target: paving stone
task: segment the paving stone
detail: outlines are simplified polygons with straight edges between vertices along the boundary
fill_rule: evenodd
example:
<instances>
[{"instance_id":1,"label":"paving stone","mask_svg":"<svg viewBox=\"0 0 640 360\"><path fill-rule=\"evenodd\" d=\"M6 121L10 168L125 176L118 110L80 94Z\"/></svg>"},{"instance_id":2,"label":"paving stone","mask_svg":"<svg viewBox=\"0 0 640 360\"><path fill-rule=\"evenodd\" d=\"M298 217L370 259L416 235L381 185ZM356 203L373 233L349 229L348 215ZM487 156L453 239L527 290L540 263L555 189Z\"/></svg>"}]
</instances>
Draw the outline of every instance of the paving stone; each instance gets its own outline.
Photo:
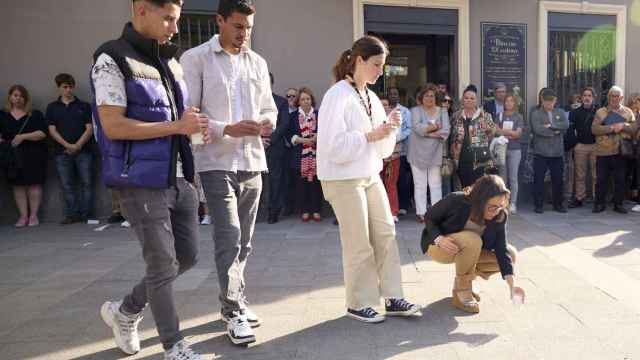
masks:
<instances>
[{"instance_id":1,"label":"paving stone","mask_svg":"<svg viewBox=\"0 0 640 360\"><path fill-rule=\"evenodd\" d=\"M438 264L420 252L418 245L422 227L407 216L396 226L405 297L423 307L423 315L410 318L389 318L379 325L366 325L346 317L339 231L328 219L320 224L302 224L297 218L286 219L275 225L257 224L253 251L246 269L247 295L252 309L262 317L265 324L256 330L258 341L245 349L230 345L219 313L218 288L210 226L200 227L201 259L197 266L177 280L175 300L184 334L197 350L221 359L447 359L640 359L636 336L640 331L640 308L633 301L640 279L640 227L635 216L621 218L609 213L594 217L587 208L563 216L549 211L541 216L525 209L510 219L509 239L519 250L517 267L518 282L527 292L526 304L517 307L511 304L506 283L497 274L488 281L477 281L482 298L480 315L465 314L451 305L451 290L454 274L454 266ZM65 227L49 224L22 232L0 227L0 309L0 359L118 359L124 356L115 348L110 331L100 320L98 310L103 301L120 299L141 279L144 269L139 246L131 231L114 227L99 233L84 225ZM161 357L162 351L150 310L146 310L140 333L144 349L130 359L153 359ZM377 309L384 311L382 300ZM615 278L616 284L606 282Z\"/></svg>"}]
</instances>

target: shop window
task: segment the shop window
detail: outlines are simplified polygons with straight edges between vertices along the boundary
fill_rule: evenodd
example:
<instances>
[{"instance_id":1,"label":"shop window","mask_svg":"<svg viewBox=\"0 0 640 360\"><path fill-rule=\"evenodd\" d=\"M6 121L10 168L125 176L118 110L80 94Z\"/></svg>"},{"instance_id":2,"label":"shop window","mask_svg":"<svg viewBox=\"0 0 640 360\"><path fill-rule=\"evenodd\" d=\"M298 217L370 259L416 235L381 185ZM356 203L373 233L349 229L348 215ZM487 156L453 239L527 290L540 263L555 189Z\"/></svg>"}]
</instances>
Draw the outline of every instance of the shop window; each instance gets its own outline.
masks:
<instances>
[{"instance_id":1,"label":"shop window","mask_svg":"<svg viewBox=\"0 0 640 360\"><path fill-rule=\"evenodd\" d=\"M579 94L581 89L587 86L593 87L598 94L602 94L610 87L615 76L616 33L615 22L615 17L605 16L550 13L548 83L558 94L558 106L566 107L572 95Z\"/></svg>"},{"instance_id":2,"label":"shop window","mask_svg":"<svg viewBox=\"0 0 640 360\"><path fill-rule=\"evenodd\" d=\"M183 13L179 21L179 32L173 40L179 45L182 52L206 42L212 38L218 31L214 13Z\"/></svg>"}]
</instances>

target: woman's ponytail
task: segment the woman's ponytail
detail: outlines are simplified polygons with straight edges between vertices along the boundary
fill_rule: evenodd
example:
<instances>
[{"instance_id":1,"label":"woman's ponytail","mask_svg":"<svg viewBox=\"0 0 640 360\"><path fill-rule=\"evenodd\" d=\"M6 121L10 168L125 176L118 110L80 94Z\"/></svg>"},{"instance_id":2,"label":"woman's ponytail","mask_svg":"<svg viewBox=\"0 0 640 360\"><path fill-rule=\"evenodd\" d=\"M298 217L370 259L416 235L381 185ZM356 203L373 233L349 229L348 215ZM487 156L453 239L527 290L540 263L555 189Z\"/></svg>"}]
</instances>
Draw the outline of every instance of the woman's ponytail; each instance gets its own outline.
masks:
<instances>
[{"instance_id":1,"label":"woman's ponytail","mask_svg":"<svg viewBox=\"0 0 640 360\"><path fill-rule=\"evenodd\" d=\"M333 75L336 82L340 81L344 79L349 75L353 76L353 66L354 62L352 58L352 50L348 49L343 52L337 62L333 68Z\"/></svg>"},{"instance_id":2,"label":"woman's ponytail","mask_svg":"<svg viewBox=\"0 0 640 360\"><path fill-rule=\"evenodd\" d=\"M336 82L340 81L350 76L354 75L356 64L356 59L359 57L366 62L370 57L383 54L387 56L389 52L386 43L379 38L371 35L368 35L361 38L354 43L351 49L343 51L333 69L333 75Z\"/></svg>"}]
</instances>

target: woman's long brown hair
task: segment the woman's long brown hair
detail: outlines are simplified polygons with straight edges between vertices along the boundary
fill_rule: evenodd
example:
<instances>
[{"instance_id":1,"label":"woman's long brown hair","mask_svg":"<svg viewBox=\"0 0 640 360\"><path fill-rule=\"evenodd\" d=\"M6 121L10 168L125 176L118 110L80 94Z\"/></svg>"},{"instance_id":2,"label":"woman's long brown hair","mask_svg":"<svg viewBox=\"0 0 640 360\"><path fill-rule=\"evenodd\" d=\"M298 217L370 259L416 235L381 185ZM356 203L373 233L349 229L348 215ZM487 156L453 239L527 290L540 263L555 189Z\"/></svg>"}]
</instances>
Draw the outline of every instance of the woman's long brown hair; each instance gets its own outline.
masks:
<instances>
[{"instance_id":1,"label":"woman's long brown hair","mask_svg":"<svg viewBox=\"0 0 640 360\"><path fill-rule=\"evenodd\" d=\"M471 203L471 210L470 219L477 224L484 224L484 212L489 200L497 196L506 196L508 202L510 194L502 178L496 175L485 175L480 178L471 186L464 189L467 198ZM498 221L502 221L506 214L506 210L505 210L496 216L499 216Z\"/></svg>"}]
</instances>

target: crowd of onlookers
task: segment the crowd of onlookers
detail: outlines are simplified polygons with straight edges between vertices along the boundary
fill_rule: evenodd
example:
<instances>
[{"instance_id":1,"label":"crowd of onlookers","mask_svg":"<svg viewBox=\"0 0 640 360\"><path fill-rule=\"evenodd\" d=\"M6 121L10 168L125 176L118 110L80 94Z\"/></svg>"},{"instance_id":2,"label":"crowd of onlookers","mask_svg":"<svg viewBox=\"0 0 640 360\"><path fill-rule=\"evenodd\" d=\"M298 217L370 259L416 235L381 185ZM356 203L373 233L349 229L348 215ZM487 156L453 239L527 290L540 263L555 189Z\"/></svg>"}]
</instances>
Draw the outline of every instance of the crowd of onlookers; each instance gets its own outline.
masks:
<instances>
[{"instance_id":1,"label":"crowd of onlookers","mask_svg":"<svg viewBox=\"0 0 640 360\"><path fill-rule=\"evenodd\" d=\"M446 84L428 84L420 88L407 102L417 104L409 109L401 104L401 89L392 86L380 97L387 113L397 107L403 117L394 153L385 160L381 177L387 190L394 220L415 208L417 220L422 223L427 209L449 193L468 186L485 173L500 174L511 191L510 212L517 212L519 182L533 183L534 211L541 213L548 198L544 183L550 179L551 201L554 210L561 212L584 206L586 201L593 201L593 212L601 212L612 199L614 212L627 213L623 200L639 201L640 177L637 118L640 112L640 94L631 94L624 105L625 92L615 85L602 95L589 86L570 98L566 107L561 107L553 90L546 88L540 90L537 104L531 108L525 123L519 96L508 92L504 84L498 83L493 90L491 99L481 104L477 88L471 85L465 89L459 102L455 102ZM16 227L39 225L38 215L49 155L52 150L64 198L63 224L82 222L94 216L94 145L91 106L74 95L75 81L70 74L60 74L54 79L60 96L48 105L44 114L33 108L28 90L17 84L9 89L5 106L0 113L0 163L4 175L12 188L19 215ZM277 126L270 138L266 139L269 185L267 214L269 223L278 222L280 216L300 213L302 221L321 221L323 194L316 172L316 146L318 103L312 90L306 87L286 89L285 97L273 94L278 110ZM200 182L197 177L200 203L199 215L202 224L210 224L211 220ZM108 222L125 222L120 210L117 191L112 191L113 212ZM640 204L631 209L640 212Z\"/></svg>"},{"instance_id":2,"label":"crowd of onlookers","mask_svg":"<svg viewBox=\"0 0 640 360\"><path fill-rule=\"evenodd\" d=\"M423 222L427 208L449 193L469 186L485 173L499 174L511 189L510 212L517 213L519 182L532 183L535 213L543 213L545 199L550 199L554 210L563 213L569 208L583 207L588 198L594 203L593 212L602 212L613 199L613 211L627 213L622 201L628 199L638 203L638 130L635 121L640 113L640 94L630 94L625 106L623 89L615 85L600 95L591 87L584 88L581 93L571 96L566 107L561 107L552 88L540 89L537 104L531 108L525 123L520 95L508 92L505 84L497 83L489 100L481 104L477 88L471 85L465 89L459 103L454 103L445 84L428 84L417 91L414 98L406 102L417 104L410 109L400 104L400 89L391 87L380 97L388 113L398 106L402 115L402 125L398 133L396 147L392 155L385 160L381 177L385 185L395 220L415 206L417 220ZM307 194L321 191L319 187L303 187L298 158L288 162L287 156L299 156L302 147L286 136L283 143L286 151L277 153L278 158L270 162L291 163L291 171L271 174L273 181L288 176L299 181L285 182L291 184L272 194L270 222L276 222L281 208L295 209L295 198L306 199ZM297 89L287 89L287 104L280 108L279 123L297 133L300 117ZM315 210L305 208L302 220L307 221L311 215ZM550 179L551 196L547 196L545 184ZM640 211L640 205L631 210ZM613 196L608 194L613 186Z\"/></svg>"},{"instance_id":3,"label":"crowd of onlookers","mask_svg":"<svg viewBox=\"0 0 640 360\"><path fill-rule=\"evenodd\" d=\"M469 186L485 173L500 174L511 191L510 212L517 213L519 182L532 183L535 213L543 213L545 200L550 200L554 210L563 213L569 208L583 207L589 196L595 212L602 212L613 199L613 210L620 213L629 211L622 205L625 198L638 203L638 130L635 121L640 113L640 94L630 94L625 106L623 89L615 85L600 95L591 86L571 97L565 108L558 103L556 93L550 88L540 89L537 103L530 109L527 122L522 111L522 100L517 93L509 93L505 84L497 83L489 100L481 104L477 88L471 85L465 89L459 102L455 104L445 84L428 84L418 90L413 98L406 102L417 104L409 109L400 103L400 89L391 86L380 97L387 113L398 107L402 116L402 126L398 132L396 147L392 155L385 160L381 177L386 187L394 219L406 214L415 206L417 220L422 223L427 209L449 193ZM300 153L312 155L315 119L308 133L300 138L299 130L308 110L315 116L315 101L301 108L297 89L287 89L287 102L281 101L278 127L291 129L285 137L276 129L274 141L283 141L285 151L271 153L271 163L290 164L290 171L276 172L270 167L272 182L291 184L271 193L269 222L276 222L282 208L295 210L295 198L301 199L304 206L302 220L308 221L312 212L316 220L321 218L316 212L319 203L306 200L321 192L320 187L305 187L306 180L300 169ZM313 98L306 89L299 95L304 99ZM551 196L547 196L545 184L550 179ZM288 175L293 180L279 181ZM614 195L608 195L612 186ZM640 205L631 210L640 211Z\"/></svg>"}]
</instances>

